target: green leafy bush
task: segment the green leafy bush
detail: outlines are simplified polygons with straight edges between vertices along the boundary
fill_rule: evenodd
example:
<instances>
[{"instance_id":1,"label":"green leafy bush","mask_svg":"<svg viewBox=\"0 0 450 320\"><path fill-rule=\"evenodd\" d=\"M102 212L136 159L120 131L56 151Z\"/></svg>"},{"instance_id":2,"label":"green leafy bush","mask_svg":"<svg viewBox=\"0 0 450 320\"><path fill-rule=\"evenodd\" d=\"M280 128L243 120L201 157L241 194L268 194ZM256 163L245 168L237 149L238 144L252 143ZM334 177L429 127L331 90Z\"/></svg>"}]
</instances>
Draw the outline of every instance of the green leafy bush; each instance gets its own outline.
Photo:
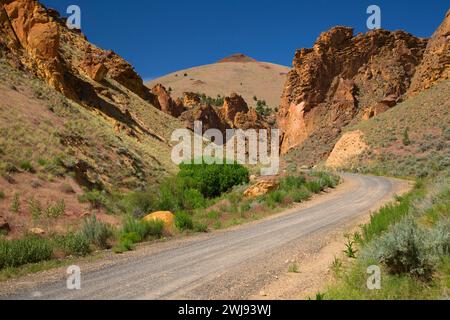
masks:
<instances>
[{"instance_id":1,"label":"green leafy bush","mask_svg":"<svg viewBox=\"0 0 450 320\"><path fill-rule=\"evenodd\" d=\"M193 229L193 221L191 216L187 213L183 211L179 211L181 212L177 212L175 216L175 225L180 231L189 230Z\"/></svg>"},{"instance_id":2,"label":"green leafy bush","mask_svg":"<svg viewBox=\"0 0 450 320\"><path fill-rule=\"evenodd\" d=\"M0 239L0 269L7 267L18 267L30 263L36 263L41 261L50 260L52 257L53 251L50 241L43 238L29 236L22 239L16 240L8 240Z\"/></svg>"},{"instance_id":3,"label":"green leafy bush","mask_svg":"<svg viewBox=\"0 0 450 320\"><path fill-rule=\"evenodd\" d=\"M107 207L108 199L105 193L98 190L91 190L93 191L88 191L78 197L78 200L82 203L90 203L91 207L94 209L105 208Z\"/></svg>"},{"instance_id":4,"label":"green leafy bush","mask_svg":"<svg viewBox=\"0 0 450 320\"><path fill-rule=\"evenodd\" d=\"M186 210L191 210L201 208L205 205L205 200L201 192L195 189L188 189L184 191L183 196L183 208Z\"/></svg>"},{"instance_id":5,"label":"green leafy bush","mask_svg":"<svg viewBox=\"0 0 450 320\"><path fill-rule=\"evenodd\" d=\"M13 196L13 198L11 204L10 211L14 213L19 213L21 209L20 202L20 197L19 193L15 193Z\"/></svg>"},{"instance_id":6,"label":"green leafy bush","mask_svg":"<svg viewBox=\"0 0 450 320\"><path fill-rule=\"evenodd\" d=\"M95 215L85 219L82 226L81 230L81 234L91 243L97 246L102 249L106 249L110 247L108 241L112 237L113 233L110 227L106 224L98 220Z\"/></svg>"},{"instance_id":7,"label":"green leafy bush","mask_svg":"<svg viewBox=\"0 0 450 320\"><path fill-rule=\"evenodd\" d=\"M1 189L0 192L0 200L1 200L5 199L6 195L5 194Z\"/></svg>"},{"instance_id":8,"label":"green leafy bush","mask_svg":"<svg viewBox=\"0 0 450 320\"><path fill-rule=\"evenodd\" d=\"M283 178L280 182L280 189L282 189L288 191L295 189L299 189L300 188L305 184L306 180L304 176L290 176Z\"/></svg>"},{"instance_id":9,"label":"green leafy bush","mask_svg":"<svg viewBox=\"0 0 450 320\"><path fill-rule=\"evenodd\" d=\"M20 163L20 168L25 171L31 173L35 171L33 167L33 166L30 161L26 160Z\"/></svg>"},{"instance_id":10,"label":"green leafy bush","mask_svg":"<svg viewBox=\"0 0 450 320\"><path fill-rule=\"evenodd\" d=\"M323 189L323 187L320 181L318 180L314 180L307 182L305 185L308 190L312 193L320 193Z\"/></svg>"},{"instance_id":11,"label":"green leafy bush","mask_svg":"<svg viewBox=\"0 0 450 320\"><path fill-rule=\"evenodd\" d=\"M199 222L195 222L194 225L194 231L197 232L205 233L208 232L208 226L204 223Z\"/></svg>"},{"instance_id":12,"label":"green leafy bush","mask_svg":"<svg viewBox=\"0 0 450 320\"><path fill-rule=\"evenodd\" d=\"M154 191L150 190L144 191L134 191L127 194L121 199L119 204L123 209L124 212L135 217L139 218L144 216L150 212L154 211L158 209L157 201L157 195Z\"/></svg>"},{"instance_id":13,"label":"green leafy bush","mask_svg":"<svg viewBox=\"0 0 450 320\"><path fill-rule=\"evenodd\" d=\"M293 190L289 192L289 196L291 197L292 201L299 203L307 200L311 197L311 193L305 188L307 187L301 187L303 188Z\"/></svg>"},{"instance_id":14,"label":"green leafy bush","mask_svg":"<svg viewBox=\"0 0 450 320\"><path fill-rule=\"evenodd\" d=\"M73 256L85 256L91 253L91 249L90 245L89 240L85 238L82 234L78 233L78 234L71 233L65 236L59 236L54 239L55 243L55 247L63 251L66 256L72 255Z\"/></svg>"},{"instance_id":15,"label":"green leafy bush","mask_svg":"<svg viewBox=\"0 0 450 320\"><path fill-rule=\"evenodd\" d=\"M66 208L65 201L62 199L53 204L49 204L45 211L45 214L47 217L55 219L60 217L60 216L64 215Z\"/></svg>"},{"instance_id":16,"label":"green leafy bush","mask_svg":"<svg viewBox=\"0 0 450 320\"><path fill-rule=\"evenodd\" d=\"M380 209L376 214L372 215L370 219L370 223L366 224L362 226L362 243L368 243L377 236L384 232L384 231L388 230L389 226L399 221L409 213L410 208L410 204L409 197L399 197L400 202L397 204L388 204Z\"/></svg>"},{"instance_id":17,"label":"green leafy bush","mask_svg":"<svg viewBox=\"0 0 450 320\"><path fill-rule=\"evenodd\" d=\"M187 187L200 191L203 196L207 198L211 198L219 196L223 193L229 191L234 186L249 182L249 173L248 169L241 165L235 163L233 164L207 164L203 158L202 164L181 164L178 176Z\"/></svg>"},{"instance_id":18,"label":"green leafy bush","mask_svg":"<svg viewBox=\"0 0 450 320\"><path fill-rule=\"evenodd\" d=\"M162 236L164 226L164 222L160 220L150 221L145 221L136 219L132 217L127 217L123 225L122 232L124 234L136 234L139 236L139 240L135 242L141 242L150 237L156 237L158 238Z\"/></svg>"},{"instance_id":19,"label":"green leafy bush","mask_svg":"<svg viewBox=\"0 0 450 320\"><path fill-rule=\"evenodd\" d=\"M129 251L133 250L134 249L134 245L132 241L129 239L123 239L122 241L118 241L120 242L115 246L113 248L113 252L119 254Z\"/></svg>"}]
</instances>

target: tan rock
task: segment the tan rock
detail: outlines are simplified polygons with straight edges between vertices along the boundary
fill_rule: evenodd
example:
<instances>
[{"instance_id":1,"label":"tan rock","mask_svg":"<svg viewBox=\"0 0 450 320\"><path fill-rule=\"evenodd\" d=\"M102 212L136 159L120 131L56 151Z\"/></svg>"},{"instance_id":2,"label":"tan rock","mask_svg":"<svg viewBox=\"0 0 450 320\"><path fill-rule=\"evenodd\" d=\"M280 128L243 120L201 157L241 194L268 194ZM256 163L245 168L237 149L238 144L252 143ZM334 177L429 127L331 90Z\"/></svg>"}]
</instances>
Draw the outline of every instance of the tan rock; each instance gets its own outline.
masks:
<instances>
[{"instance_id":1,"label":"tan rock","mask_svg":"<svg viewBox=\"0 0 450 320\"><path fill-rule=\"evenodd\" d=\"M244 197L247 198L253 198L261 196L266 194L269 192L274 190L278 188L279 184L279 183L275 181L271 181L267 180L268 181L261 181L253 185L247 189L244 193Z\"/></svg>"},{"instance_id":2,"label":"tan rock","mask_svg":"<svg viewBox=\"0 0 450 320\"><path fill-rule=\"evenodd\" d=\"M183 95L183 103L185 107L192 107L199 106L201 102L201 100L198 94L191 92L184 92Z\"/></svg>"},{"instance_id":3,"label":"tan rock","mask_svg":"<svg viewBox=\"0 0 450 320\"><path fill-rule=\"evenodd\" d=\"M32 228L28 230L30 234L37 235L44 235L46 233L43 229L39 228L35 227L37 228Z\"/></svg>"},{"instance_id":4,"label":"tan rock","mask_svg":"<svg viewBox=\"0 0 450 320\"><path fill-rule=\"evenodd\" d=\"M364 135L362 131L356 131L345 133L337 143L334 148L326 162L326 166L330 167L335 169L344 167L350 164L351 160L360 155L370 148L364 140Z\"/></svg>"},{"instance_id":5,"label":"tan rock","mask_svg":"<svg viewBox=\"0 0 450 320\"><path fill-rule=\"evenodd\" d=\"M155 212L148 215L143 218L143 221L148 221L146 222L160 220L164 222L164 228L165 232L169 233L173 233L175 229L175 218L174 214L169 211L157 211L159 212Z\"/></svg>"}]
</instances>

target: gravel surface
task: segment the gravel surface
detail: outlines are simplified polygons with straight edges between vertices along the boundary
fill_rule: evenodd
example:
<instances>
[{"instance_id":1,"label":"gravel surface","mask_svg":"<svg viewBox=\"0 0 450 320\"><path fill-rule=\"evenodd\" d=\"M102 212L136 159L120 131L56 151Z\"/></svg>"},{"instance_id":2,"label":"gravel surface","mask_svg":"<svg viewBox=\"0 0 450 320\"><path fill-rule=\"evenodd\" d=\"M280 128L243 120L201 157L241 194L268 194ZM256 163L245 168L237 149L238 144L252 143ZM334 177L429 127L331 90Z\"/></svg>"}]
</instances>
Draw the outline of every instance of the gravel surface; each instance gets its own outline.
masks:
<instances>
[{"instance_id":1,"label":"gravel surface","mask_svg":"<svg viewBox=\"0 0 450 320\"><path fill-rule=\"evenodd\" d=\"M111 257L111 263L105 262L95 267L82 266L81 290L67 290L64 269L53 271L52 277L35 275L28 279L0 285L7 289L3 298L12 299L184 299L245 299L255 294L285 270L291 256L300 254L304 258L320 249L327 235L360 218L392 198L394 194L405 188L406 182L387 178L349 174L343 174L344 182L336 190L317 197L306 203L275 216L229 230L190 237L186 239L157 243L120 258Z\"/></svg>"}]
</instances>

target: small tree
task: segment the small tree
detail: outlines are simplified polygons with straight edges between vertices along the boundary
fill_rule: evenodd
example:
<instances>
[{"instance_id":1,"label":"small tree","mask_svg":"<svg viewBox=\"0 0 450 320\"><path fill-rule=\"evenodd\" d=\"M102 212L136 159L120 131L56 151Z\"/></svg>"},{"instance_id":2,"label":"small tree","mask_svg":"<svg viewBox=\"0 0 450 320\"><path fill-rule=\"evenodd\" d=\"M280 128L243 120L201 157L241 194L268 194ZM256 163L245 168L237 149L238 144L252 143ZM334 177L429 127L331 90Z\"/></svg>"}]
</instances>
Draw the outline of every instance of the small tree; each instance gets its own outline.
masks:
<instances>
[{"instance_id":1,"label":"small tree","mask_svg":"<svg viewBox=\"0 0 450 320\"><path fill-rule=\"evenodd\" d=\"M403 134L403 138L402 141L404 146L409 146L411 143L411 139L410 141L409 135L408 128L406 128Z\"/></svg>"}]
</instances>

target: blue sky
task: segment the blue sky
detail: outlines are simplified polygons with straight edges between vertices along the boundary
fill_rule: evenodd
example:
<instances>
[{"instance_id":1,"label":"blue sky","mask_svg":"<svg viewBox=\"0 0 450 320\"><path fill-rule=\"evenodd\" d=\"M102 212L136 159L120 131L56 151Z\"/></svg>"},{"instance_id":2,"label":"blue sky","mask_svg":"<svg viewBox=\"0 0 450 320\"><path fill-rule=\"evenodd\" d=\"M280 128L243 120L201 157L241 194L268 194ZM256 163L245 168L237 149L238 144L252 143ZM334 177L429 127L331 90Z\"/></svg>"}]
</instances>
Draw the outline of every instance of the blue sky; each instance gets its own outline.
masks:
<instances>
[{"instance_id":1,"label":"blue sky","mask_svg":"<svg viewBox=\"0 0 450 320\"><path fill-rule=\"evenodd\" d=\"M78 4L82 11L82 30L90 41L104 49L112 49L131 63L144 79L151 79L178 70L214 62L233 53L241 52L262 61L266 61L290 66L296 49L304 47L311 47L319 34L336 25L344 25L354 27L356 32L366 32L366 8L374 3L382 8L382 28L390 30L402 29L420 37L429 37L442 21L449 6L448 0L409 1L403 0L342 0L338 1L316 0L140 0L119 1L99 0L41 0L46 6L57 9L64 15L67 7L72 4Z\"/></svg>"}]
</instances>

